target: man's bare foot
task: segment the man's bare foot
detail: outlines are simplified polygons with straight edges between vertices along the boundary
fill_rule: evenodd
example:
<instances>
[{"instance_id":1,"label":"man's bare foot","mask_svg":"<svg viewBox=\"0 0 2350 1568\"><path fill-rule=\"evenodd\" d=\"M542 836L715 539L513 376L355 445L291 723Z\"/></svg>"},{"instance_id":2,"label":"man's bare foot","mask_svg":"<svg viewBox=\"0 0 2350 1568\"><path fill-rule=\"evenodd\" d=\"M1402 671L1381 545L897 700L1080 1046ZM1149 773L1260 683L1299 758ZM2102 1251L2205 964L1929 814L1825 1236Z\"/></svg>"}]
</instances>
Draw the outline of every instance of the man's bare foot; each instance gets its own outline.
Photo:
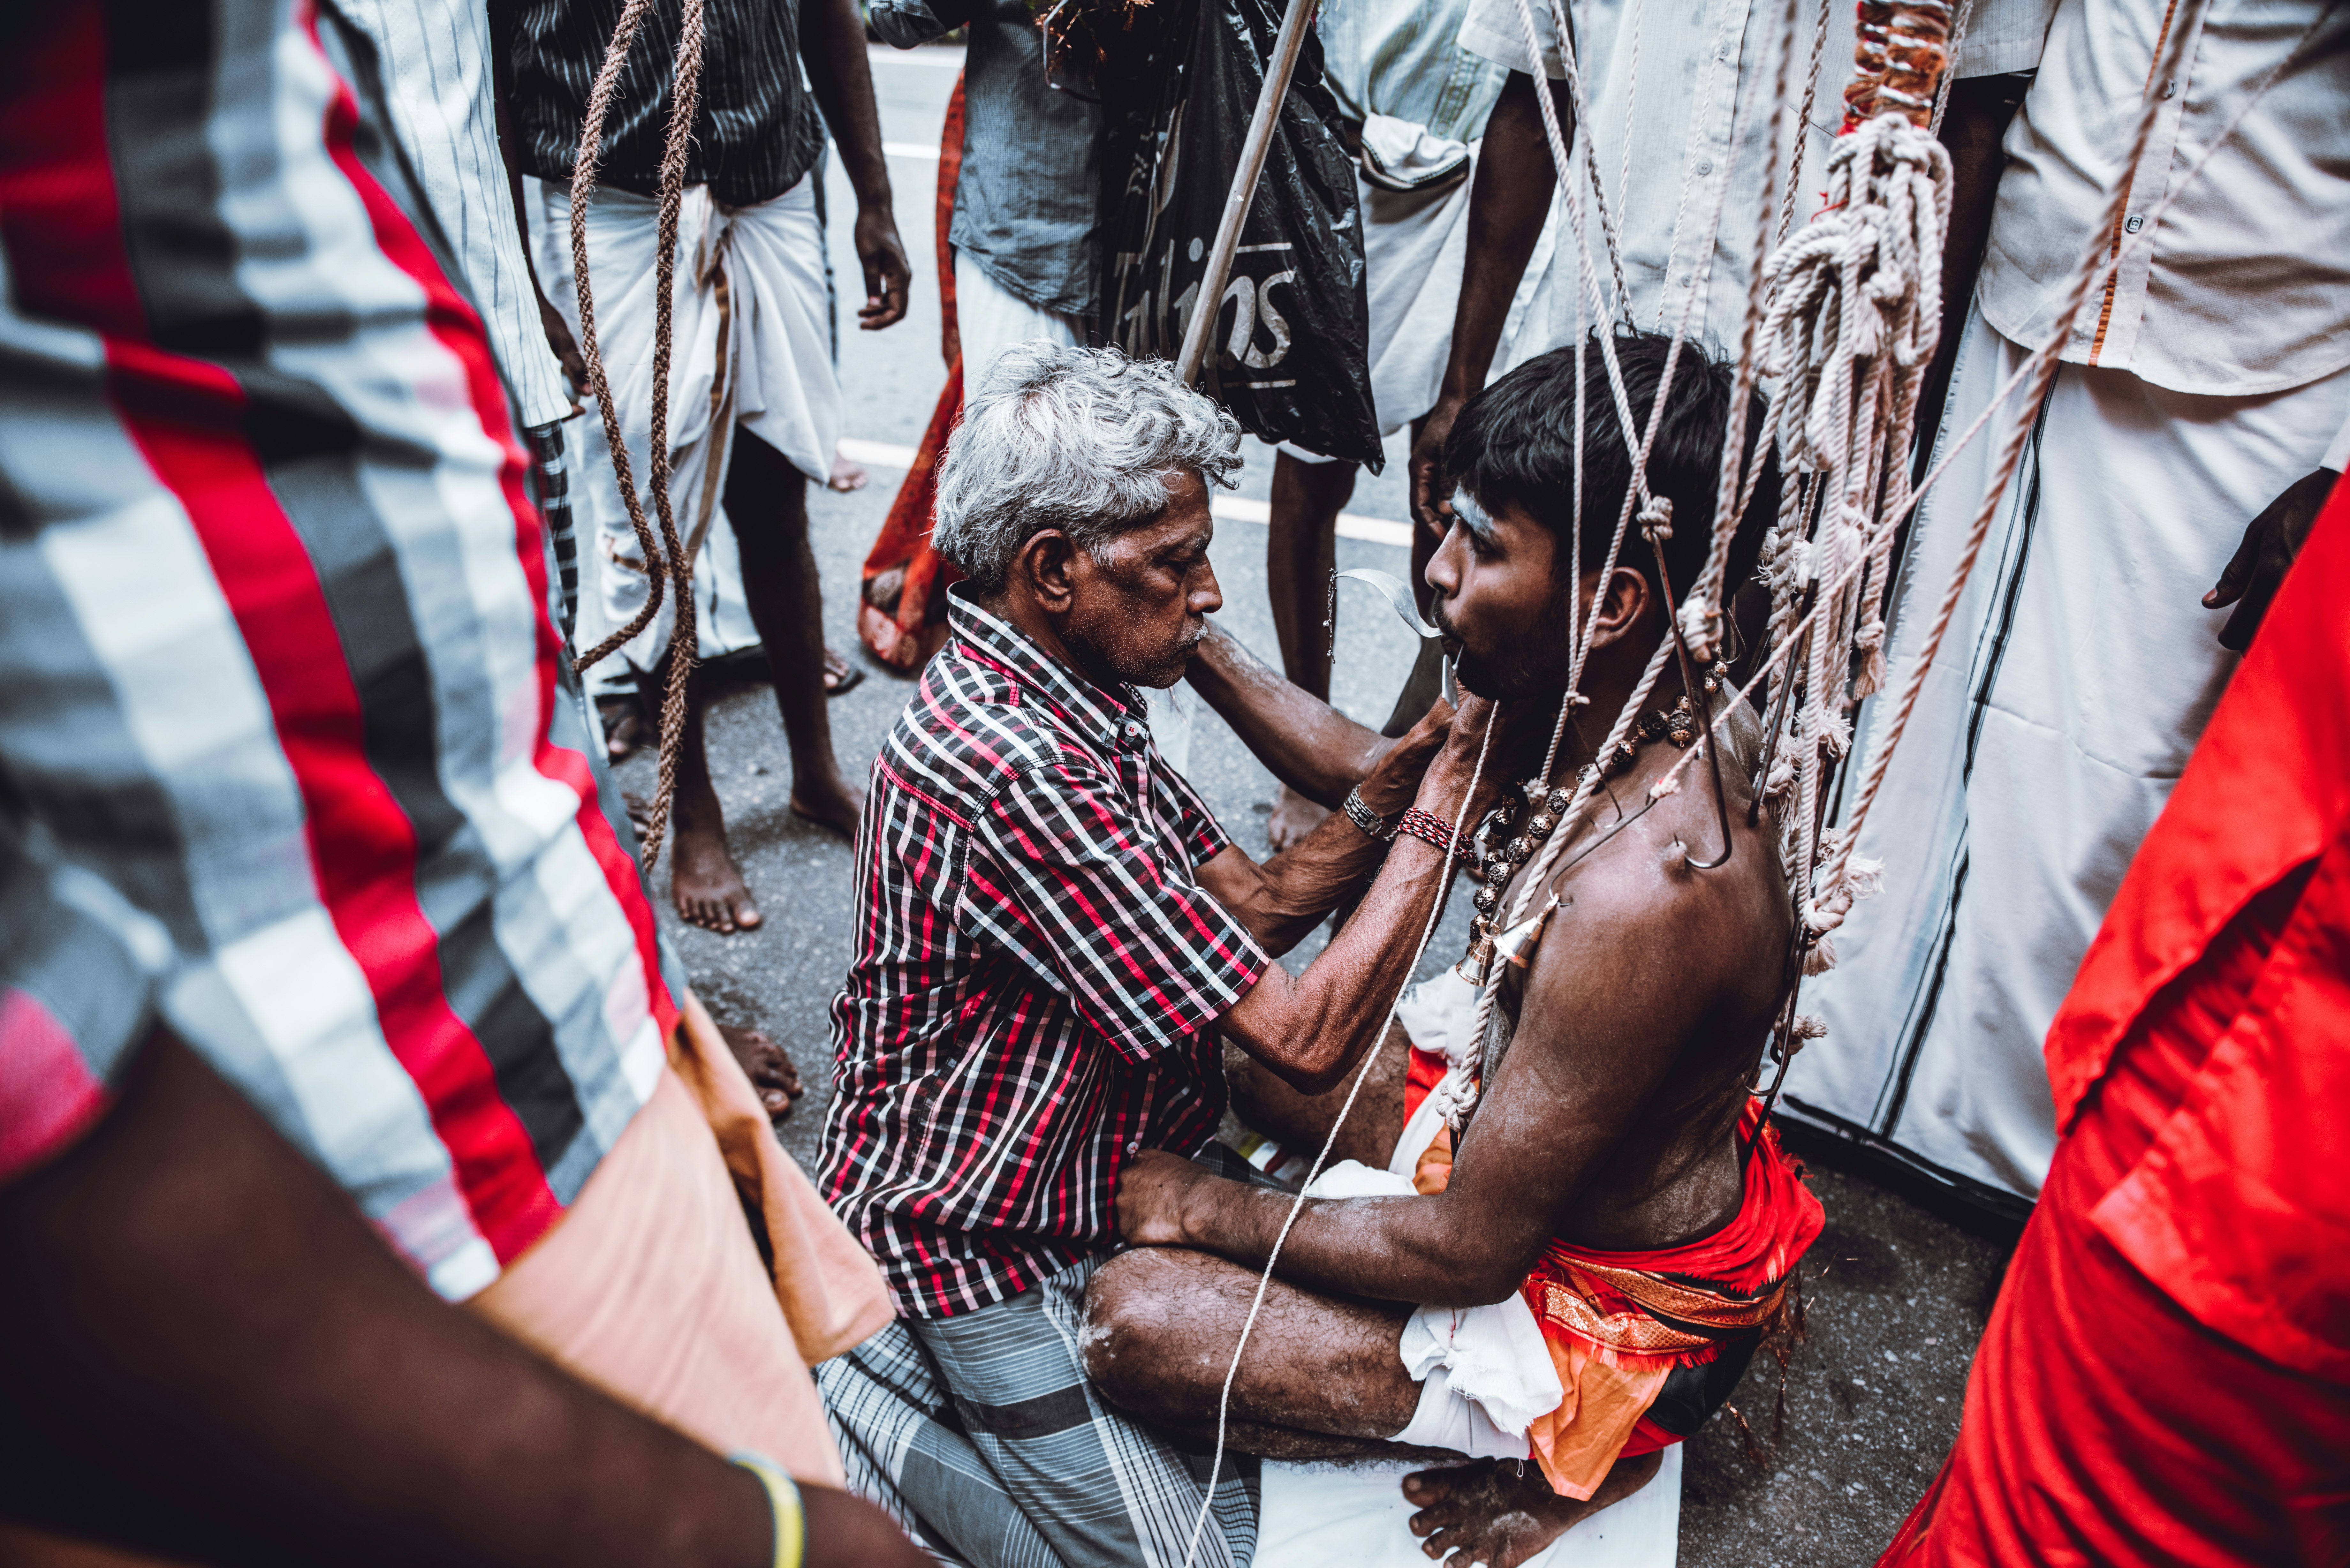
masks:
<instances>
[{"instance_id":1,"label":"man's bare foot","mask_svg":"<svg viewBox=\"0 0 2350 1568\"><path fill-rule=\"evenodd\" d=\"M639 698L632 694L599 696L596 702L604 733L609 764L617 766L655 739Z\"/></svg>"},{"instance_id":2,"label":"man's bare foot","mask_svg":"<svg viewBox=\"0 0 2350 1568\"><path fill-rule=\"evenodd\" d=\"M795 1102L806 1092L795 1065L785 1053L759 1030L720 1025L719 1032L750 1081L771 1121L779 1127L788 1118Z\"/></svg>"},{"instance_id":3,"label":"man's bare foot","mask_svg":"<svg viewBox=\"0 0 2350 1568\"><path fill-rule=\"evenodd\" d=\"M1288 849L1303 840L1330 815L1328 810L1294 792L1285 785L1278 785L1274 805L1266 827L1269 846L1274 854Z\"/></svg>"},{"instance_id":4,"label":"man's bare foot","mask_svg":"<svg viewBox=\"0 0 2350 1568\"><path fill-rule=\"evenodd\" d=\"M1557 1495L1538 1466L1488 1459L1461 1466L1413 1471L1402 1482L1404 1496L1419 1510L1408 1521L1413 1533L1424 1539L1423 1552L1452 1568L1481 1563L1493 1568L1517 1568L1584 1518L1639 1490L1657 1472L1661 1456L1652 1454L1618 1461L1592 1499L1582 1501Z\"/></svg>"},{"instance_id":5,"label":"man's bare foot","mask_svg":"<svg viewBox=\"0 0 2350 1568\"><path fill-rule=\"evenodd\" d=\"M828 488L836 492L849 493L864 488L868 481L868 471L836 450L827 482Z\"/></svg>"},{"instance_id":6,"label":"man's bare foot","mask_svg":"<svg viewBox=\"0 0 2350 1568\"><path fill-rule=\"evenodd\" d=\"M848 657L827 646L825 649L823 677L825 691L827 697L837 697L853 689L864 680L866 671L850 660Z\"/></svg>"},{"instance_id":7,"label":"man's bare foot","mask_svg":"<svg viewBox=\"0 0 2350 1568\"><path fill-rule=\"evenodd\" d=\"M689 826L681 820L674 825L671 851L673 903L680 916L691 923L724 934L758 929L764 920L727 846L722 827Z\"/></svg>"},{"instance_id":8,"label":"man's bare foot","mask_svg":"<svg viewBox=\"0 0 2350 1568\"><path fill-rule=\"evenodd\" d=\"M865 803L864 792L848 786L837 774L812 778L795 777L789 807L795 816L835 831L854 841Z\"/></svg>"}]
</instances>

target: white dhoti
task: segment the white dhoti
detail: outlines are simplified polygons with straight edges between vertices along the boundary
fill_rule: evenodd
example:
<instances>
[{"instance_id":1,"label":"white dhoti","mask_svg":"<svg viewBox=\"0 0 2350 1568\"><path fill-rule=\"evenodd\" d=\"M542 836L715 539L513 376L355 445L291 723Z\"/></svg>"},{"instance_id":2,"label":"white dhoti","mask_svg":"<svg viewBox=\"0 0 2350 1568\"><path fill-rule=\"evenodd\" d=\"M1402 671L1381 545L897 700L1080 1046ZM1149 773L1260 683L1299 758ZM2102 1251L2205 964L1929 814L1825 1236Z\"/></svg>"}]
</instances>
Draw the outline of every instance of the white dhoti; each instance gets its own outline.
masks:
<instances>
[{"instance_id":1,"label":"white dhoti","mask_svg":"<svg viewBox=\"0 0 2350 1568\"><path fill-rule=\"evenodd\" d=\"M1398 1353L1424 1392L1413 1419L1390 1440L1402 1444L1446 1449L1477 1458L1528 1459L1532 1422L1558 1408L1566 1395L1531 1308L1516 1292L1499 1303L1466 1308L1420 1307L1406 1321ZM1339 1465L1268 1461L1263 1467L1263 1501L1257 1562L1337 1568L1400 1568L1427 1561L1407 1524L1412 1511L1399 1484L1420 1462ZM1531 1560L1527 1568L1574 1563L1579 1568L1670 1568L1676 1560L1682 1444L1665 1449L1659 1472L1643 1490L1584 1520ZM1416 1047L1451 1058L1468 1044L1478 992L1448 969L1409 992L1396 1017ZM1417 1164L1442 1125L1430 1099L1406 1124L1385 1170L1346 1160L1323 1173L1307 1190L1318 1198L1411 1195Z\"/></svg>"},{"instance_id":2,"label":"white dhoti","mask_svg":"<svg viewBox=\"0 0 2350 1568\"><path fill-rule=\"evenodd\" d=\"M2027 1199L2037 1195L2056 1141L2041 1044L2136 847L2160 811L2237 660L2215 641L2229 612L2200 607L2252 516L2319 462L2350 411L2350 370L2266 397L2225 398L2170 393L2121 369L2061 367L1864 832L1858 853L1886 861L1884 893L1856 906L1835 937L1839 966L1804 985L1803 1008L1825 1019L1830 1033L1798 1056L1787 1078L1786 1106L1800 1117L1887 1140L1934 1174ZM2011 403L1929 494L1904 565L1892 646L1897 683L1924 631L1992 471ZM1974 315L1969 321L1938 443L1950 448L2025 354ZM1865 709L1853 757L1865 758L1888 706L1879 698Z\"/></svg>"},{"instance_id":3,"label":"white dhoti","mask_svg":"<svg viewBox=\"0 0 2350 1568\"><path fill-rule=\"evenodd\" d=\"M831 359L831 304L825 269L824 236L813 172L780 197L745 208L723 209L699 186L686 192L680 215L673 289L669 422L671 515L693 558L699 649L707 658L756 643L744 603L734 539L723 521L723 493L738 431L764 440L803 473L822 482L841 432L841 399ZM655 200L605 186L588 211L587 234L600 350L644 514L659 533L649 472L660 204ZM619 491L598 418L583 435L575 504L594 521L598 592L585 597L577 643L588 649L639 614L650 591L640 545ZM533 242L544 286L578 331L577 306L570 270L568 191L534 181ZM638 673L650 671L663 654L675 616L666 599L660 613L618 656Z\"/></svg>"}]
</instances>

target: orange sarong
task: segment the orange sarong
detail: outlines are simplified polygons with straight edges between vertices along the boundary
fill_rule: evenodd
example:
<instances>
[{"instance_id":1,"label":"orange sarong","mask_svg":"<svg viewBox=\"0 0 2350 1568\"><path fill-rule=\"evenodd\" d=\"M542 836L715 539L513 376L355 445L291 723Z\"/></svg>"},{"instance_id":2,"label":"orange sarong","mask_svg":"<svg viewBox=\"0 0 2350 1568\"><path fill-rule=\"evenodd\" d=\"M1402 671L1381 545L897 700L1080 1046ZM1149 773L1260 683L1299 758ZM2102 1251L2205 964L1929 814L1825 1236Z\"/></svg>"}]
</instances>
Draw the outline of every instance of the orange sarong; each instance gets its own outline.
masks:
<instances>
[{"instance_id":1,"label":"orange sarong","mask_svg":"<svg viewBox=\"0 0 2350 1568\"><path fill-rule=\"evenodd\" d=\"M1693 1433L1732 1392L1760 1339L1781 1313L1794 1269L1825 1224L1822 1206L1802 1182L1802 1167L1784 1153L1775 1130L1762 1125L1761 1101L1751 1098L1738 1127L1742 1143L1762 1133L1747 1167L1741 1209L1729 1223L1707 1237L1672 1249L1615 1253L1553 1243L1520 1288L1543 1334L1565 1395L1560 1406L1528 1428L1534 1456L1560 1495L1589 1499L1617 1459L1659 1450ZM1419 1163L1414 1184L1422 1194L1440 1190L1449 1178L1452 1150L1450 1133L1441 1131ZM1406 1088L1408 1118L1442 1073L1443 1059L1414 1048Z\"/></svg>"}]
</instances>

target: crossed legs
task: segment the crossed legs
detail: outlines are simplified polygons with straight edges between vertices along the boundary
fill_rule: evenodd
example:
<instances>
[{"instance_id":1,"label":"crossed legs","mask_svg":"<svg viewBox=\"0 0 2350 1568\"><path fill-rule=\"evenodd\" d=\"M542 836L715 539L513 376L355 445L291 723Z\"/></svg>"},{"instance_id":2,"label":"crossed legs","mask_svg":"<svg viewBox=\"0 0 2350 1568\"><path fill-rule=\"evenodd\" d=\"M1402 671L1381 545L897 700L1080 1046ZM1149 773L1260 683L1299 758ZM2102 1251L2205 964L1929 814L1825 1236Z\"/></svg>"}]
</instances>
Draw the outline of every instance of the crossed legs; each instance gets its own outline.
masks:
<instances>
[{"instance_id":1,"label":"crossed legs","mask_svg":"<svg viewBox=\"0 0 2350 1568\"><path fill-rule=\"evenodd\" d=\"M1232 1390L1224 1439L1231 1449L1273 1459L1427 1459L1432 1466L1405 1479L1405 1497L1419 1507L1409 1524L1432 1558L1515 1568L1582 1518L1639 1490L1658 1471L1659 1455L1620 1461L1589 1501L1557 1496L1538 1469L1392 1442L1418 1412L1423 1386L1407 1374L1399 1348L1410 1305L1325 1295L1275 1280L1269 1285ZM1222 1259L1183 1249L1141 1248L1118 1255L1095 1273L1085 1296L1084 1366L1103 1399L1138 1419L1212 1443L1224 1378L1257 1288L1258 1275ZM1251 1127L1301 1147L1319 1148L1347 1096L1346 1085L1319 1097L1298 1095L1250 1059L1228 1049L1225 1067L1236 1110ZM1384 1167L1402 1127L1406 1056L1401 1031L1390 1028L1330 1156Z\"/></svg>"}]
</instances>

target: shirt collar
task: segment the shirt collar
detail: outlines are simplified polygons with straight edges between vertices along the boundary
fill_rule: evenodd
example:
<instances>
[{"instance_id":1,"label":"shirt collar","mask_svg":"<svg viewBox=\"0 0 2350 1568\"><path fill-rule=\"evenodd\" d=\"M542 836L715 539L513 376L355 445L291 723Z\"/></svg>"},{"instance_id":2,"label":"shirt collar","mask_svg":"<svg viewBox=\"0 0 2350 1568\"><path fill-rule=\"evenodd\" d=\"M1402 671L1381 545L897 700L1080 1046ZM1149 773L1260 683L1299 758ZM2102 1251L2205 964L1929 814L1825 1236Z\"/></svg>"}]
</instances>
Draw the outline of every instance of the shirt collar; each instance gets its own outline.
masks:
<instances>
[{"instance_id":1,"label":"shirt collar","mask_svg":"<svg viewBox=\"0 0 2350 1568\"><path fill-rule=\"evenodd\" d=\"M1106 750L1140 751L1150 741L1142 696L1133 686L1120 685L1123 701L1092 683L1047 653L1014 625L983 607L968 593L964 584L949 587L947 616L951 630L978 654L1001 667L1023 684L1036 687L1050 703Z\"/></svg>"}]
</instances>

